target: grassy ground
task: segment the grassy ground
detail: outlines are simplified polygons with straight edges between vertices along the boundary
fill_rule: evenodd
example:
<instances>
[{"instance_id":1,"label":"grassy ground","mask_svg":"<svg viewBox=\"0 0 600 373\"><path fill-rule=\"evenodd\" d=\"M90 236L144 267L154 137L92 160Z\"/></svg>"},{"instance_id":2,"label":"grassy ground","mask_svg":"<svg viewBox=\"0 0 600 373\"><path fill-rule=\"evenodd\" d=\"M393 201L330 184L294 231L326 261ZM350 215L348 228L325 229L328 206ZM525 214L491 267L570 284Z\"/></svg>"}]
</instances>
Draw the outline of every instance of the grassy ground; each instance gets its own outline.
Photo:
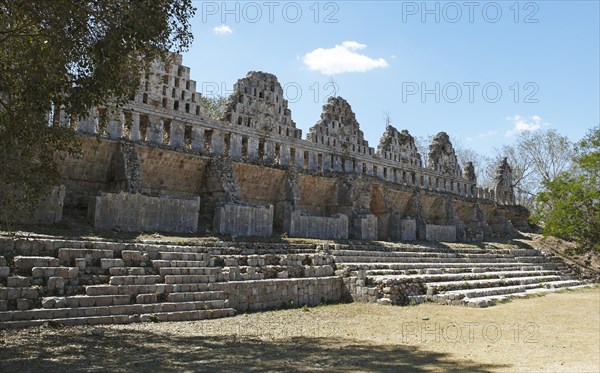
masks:
<instances>
[{"instance_id":1,"label":"grassy ground","mask_svg":"<svg viewBox=\"0 0 600 373\"><path fill-rule=\"evenodd\" d=\"M304 372L393 372L465 371L476 372L500 371L523 372L600 372L600 287L591 289L563 292L542 297L519 300L484 309L476 309L428 304L410 307L393 307L357 303L247 314L225 319L175 323L135 324L122 326L53 328L47 327L0 331L0 359L2 372L99 371L212 371L235 372L257 371Z\"/></svg>"}]
</instances>

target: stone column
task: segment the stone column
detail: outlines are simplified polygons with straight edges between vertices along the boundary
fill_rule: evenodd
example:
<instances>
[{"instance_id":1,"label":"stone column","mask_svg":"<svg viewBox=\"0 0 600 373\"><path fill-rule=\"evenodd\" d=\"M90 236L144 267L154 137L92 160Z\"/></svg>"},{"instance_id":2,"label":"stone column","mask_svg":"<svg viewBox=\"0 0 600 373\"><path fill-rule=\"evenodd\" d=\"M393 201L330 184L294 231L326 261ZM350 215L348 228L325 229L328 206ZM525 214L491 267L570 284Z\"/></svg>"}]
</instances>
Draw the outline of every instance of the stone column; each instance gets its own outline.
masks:
<instances>
[{"instance_id":1,"label":"stone column","mask_svg":"<svg viewBox=\"0 0 600 373\"><path fill-rule=\"evenodd\" d=\"M170 141L169 145L174 147L178 149L182 149L184 142L184 134L185 128L184 124L178 121L173 120L171 124Z\"/></svg>"},{"instance_id":2,"label":"stone column","mask_svg":"<svg viewBox=\"0 0 600 373\"><path fill-rule=\"evenodd\" d=\"M191 147L193 151L199 153L203 153L204 151L204 128L197 126L193 126L192 128L192 132Z\"/></svg>"},{"instance_id":3,"label":"stone column","mask_svg":"<svg viewBox=\"0 0 600 373\"><path fill-rule=\"evenodd\" d=\"M248 137L248 149L247 156L249 160L257 160L258 158L258 146L259 142L257 138L252 137Z\"/></svg>"},{"instance_id":4,"label":"stone column","mask_svg":"<svg viewBox=\"0 0 600 373\"><path fill-rule=\"evenodd\" d=\"M238 158L241 156L242 142L242 136L236 133L231 133L230 138L230 150L229 150L231 158Z\"/></svg>"}]
</instances>

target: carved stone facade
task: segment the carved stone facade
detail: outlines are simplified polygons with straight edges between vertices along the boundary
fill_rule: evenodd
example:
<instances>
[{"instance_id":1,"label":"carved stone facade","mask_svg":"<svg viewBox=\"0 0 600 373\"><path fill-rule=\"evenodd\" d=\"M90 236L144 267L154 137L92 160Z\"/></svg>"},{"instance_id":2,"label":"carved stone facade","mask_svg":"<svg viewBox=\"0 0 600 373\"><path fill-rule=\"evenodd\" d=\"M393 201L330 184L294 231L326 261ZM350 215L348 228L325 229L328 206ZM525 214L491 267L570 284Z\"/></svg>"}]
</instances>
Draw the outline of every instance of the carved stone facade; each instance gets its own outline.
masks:
<instances>
[{"instance_id":1,"label":"carved stone facade","mask_svg":"<svg viewBox=\"0 0 600 373\"><path fill-rule=\"evenodd\" d=\"M199 231L213 230L223 233L266 234L270 223L275 233L291 233L314 237L324 237L325 232L319 224L326 221L332 227L331 237L395 240L412 238L423 239L439 236L448 239L451 232L456 232L456 239L474 239L497 234L513 233L503 205L514 204L510 167L504 160L499 171L495 190L477 187L473 164L467 163L463 174L447 134L439 133L431 143L427 168L423 165L413 137L406 131L387 126L375 153L366 140L350 104L340 96L329 98L317 123L310 128L305 140L294 122L281 86L273 74L253 71L237 82L220 121L208 119L187 67L181 66L181 57L176 55L167 63L155 63L152 70L144 76L141 89L133 101L119 108L100 108L76 124L84 145L84 157L63 161L63 182L67 187L65 202L68 206L88 207L87 199L105 192L140 193L149 196L187 199L200 196ZM251 222L241 219L239 230L218 222L234 222L228 214L244 210L244 216L254 216L252 209L267 209L270 214L255 213L264 217L254 233Z\"/></svg>"}]
</instances>

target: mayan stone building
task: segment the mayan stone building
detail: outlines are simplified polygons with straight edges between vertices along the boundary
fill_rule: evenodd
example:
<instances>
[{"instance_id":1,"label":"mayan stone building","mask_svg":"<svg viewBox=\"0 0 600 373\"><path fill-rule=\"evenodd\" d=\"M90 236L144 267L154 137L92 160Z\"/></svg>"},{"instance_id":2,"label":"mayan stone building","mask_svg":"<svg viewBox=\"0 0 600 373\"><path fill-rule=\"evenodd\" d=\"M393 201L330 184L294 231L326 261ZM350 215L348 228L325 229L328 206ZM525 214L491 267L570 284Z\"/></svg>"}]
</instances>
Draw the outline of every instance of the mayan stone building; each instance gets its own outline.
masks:
<instances>
[{"instance_id":1,"label":"mayan stone building","mask_svg":"<svg viewBox=\"0 0 600 373\"><path fill-rule=\"evenodd\" d=\"M341 97L331 97L324 106L320 118L303 139L301 130L297 128L280 84L274 75L262 72L251 72L238 81L219 120L211 120L181 55L173 55L169 62L156 62L143 78L139 92L124 106L94 108L84 120L72 121L65 114L63 124L76 127L83 143L83 155L62 161L62 186L53 197L55 211L46 220L58 221L63 207L87 209L89 220L95 227L128 231L204 232L249 236L266 236L284 233L294 237L388 240L481 240L494 235L512 235L515 231L514 225L525 221L521 209L514 205L511 170L505 158L499 164L493 189L478 188L473 164L468 162L462 171L447 133L438 133L430 144L428 162L424 164L410 133L387 125L376 150L366 141L350 104Z\"/></svg>"}]
</instances>

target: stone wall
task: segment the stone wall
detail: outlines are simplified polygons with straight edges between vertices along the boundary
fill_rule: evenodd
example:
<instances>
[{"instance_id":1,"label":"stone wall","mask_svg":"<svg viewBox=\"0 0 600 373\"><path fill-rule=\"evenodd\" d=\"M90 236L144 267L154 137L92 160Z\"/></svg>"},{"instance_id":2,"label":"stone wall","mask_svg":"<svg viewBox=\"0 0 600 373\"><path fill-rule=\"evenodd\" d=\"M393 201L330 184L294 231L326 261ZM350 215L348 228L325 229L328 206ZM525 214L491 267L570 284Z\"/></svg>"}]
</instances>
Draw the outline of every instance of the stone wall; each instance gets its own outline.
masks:
<instances>
[{"instance_id":1,"label":"stone wall","mask_svg":"<svg viewBox=\"0 0 600 373\"><path fill-rule=\"evenodd\" d=\"M395 241L414 241L417 239L416 230L416 219L403 219L398 215L394 215L390 221L390 240Z\"/></svg>"},{"instance_id":2,"label":"stone wall","mask_svg":"<svg viewBox=\"0 0 600 373\"><path fill-rule=\"evenodd\" d=\"M151 197L139 194L132 194L123 192L118 194L112 193L100 193L100 196L93 197L88 206L88 219L93 226L102 229L116 229L122 231L131 231L135 232L142 231L162 231L167 232L190 233L197 231L200 205L200 198L188 199L179 199L159 197Z\"/></svg>"},{"instance_id":3,"label":"stone wall","mask_svg":"<svg viewBox=\"0 0 600 373\"><path fill-rule=\"evenodd\" d=\"M271 236L273 231L273 215L274 209L272 205L257 207L232 204L226 204L215 208L214 222L213 225L215 231L221 234L228 234L234 236Z\"/></svg>"},{"instance_id":4,"label":"stone wall","mask_svg":"<svg viewBox=\"0 0 600 373\"><path fill-rule=\"evenodd\" d=\"M378 240L378 220L376 216L372 215L366 215L354 219L354 230L355 238L367 240Z\"/></svg>"},{"instance_id":5,"label":"stone wall","mask_svg":"<svg viewBox=\"0 0 600 373\"><path fill-rule=\"evenodd\" d=\"M15 221L25 224L34 224L49 225L60 222L62 218L66 187L63 185L53 187L49 194L41 198L39 203L36 209L30 213L24 214L15 218ZM0 220L4 217L0 214Z\"/></svg>"},{"instance_id":6,"label":"stone wall","mask_svg":"<svg viewBox=\"0 0 600 373\"><path fill-rule=\"evenodd\" d=\"M335 217L322 217L305 215L297 210L291 213L290 224L288 234L292 237L302 237L328 239L348 239L348 219L346 215L341 214Z\"/></svg>"},{"instance_id":7,"label":"stone wall","mask_svg":"<svg viewBox=\"0 0 600 373\"><path fill-rule=\"evenodd\" d=\"M155 64L143 77L141 88L132 101L117 108L98 108L77 123L77 129L84 142L84 157L67 159L61 169L67 188L66 203L71 207L85 207L90 197L102 192L140 192L151 196L202 197L199 227L225 233L266 235L269 230L290 233L290 213L297 210L321 218L343 213L350 221L348 235L361 239L409 239L413 237L411 222L401 223L396 219L415 219L418 239L426 238L425 224L456 227L458 238L463 239L467 229L471 237L495 233L513 233L507 226L507 219L498 219L494 211L490 214L478 208L479 204L510 204L512 174L505 161L499 165L499 186L495 190L477 187L474 166L468 163L463 173L458 164L455 152L446 133L440 132L431 144L428 165L424 165L409 131L387 126L376 151L367 142L350 104L341 97L330 97L323 107L321 116L303 141L285 101L282 88L274 75L261 72L252 72L237 82L219 121L209 118L188 68L182 65L181 56L174 55L172 61ZM251 206L273 205L272 224L262 222L253 229L248 215L239 222L233 221L221 207L228 204ZM239 223L244 226L232 228Z\"/></svg>"},{"instance_id":8,"label":"stone wall","mask_svg":"<svg viewBox=\"0 0 600 373\"><path fill-rule=\"evenodd\" d=\"M452 242L456 241L457 237L456 226L452 225L440 225L426 224L426 241L435 241Z\"/></svg>"},{"instance_id":9,"label":"stone wall","mask_svg":"<svg viewBox=\"0 0 600 373\"><path fill-rule=\"evenodd\" d=\"M335 303L341 301L343 281L342 277L328 277L261 280L255 281L234 281L223 284L222 289L229 300L229 306L240 312L257 310L276 309L283 307L295 307L304 305L315 306L324 303Z\"/></svg>"}]
</instances>

